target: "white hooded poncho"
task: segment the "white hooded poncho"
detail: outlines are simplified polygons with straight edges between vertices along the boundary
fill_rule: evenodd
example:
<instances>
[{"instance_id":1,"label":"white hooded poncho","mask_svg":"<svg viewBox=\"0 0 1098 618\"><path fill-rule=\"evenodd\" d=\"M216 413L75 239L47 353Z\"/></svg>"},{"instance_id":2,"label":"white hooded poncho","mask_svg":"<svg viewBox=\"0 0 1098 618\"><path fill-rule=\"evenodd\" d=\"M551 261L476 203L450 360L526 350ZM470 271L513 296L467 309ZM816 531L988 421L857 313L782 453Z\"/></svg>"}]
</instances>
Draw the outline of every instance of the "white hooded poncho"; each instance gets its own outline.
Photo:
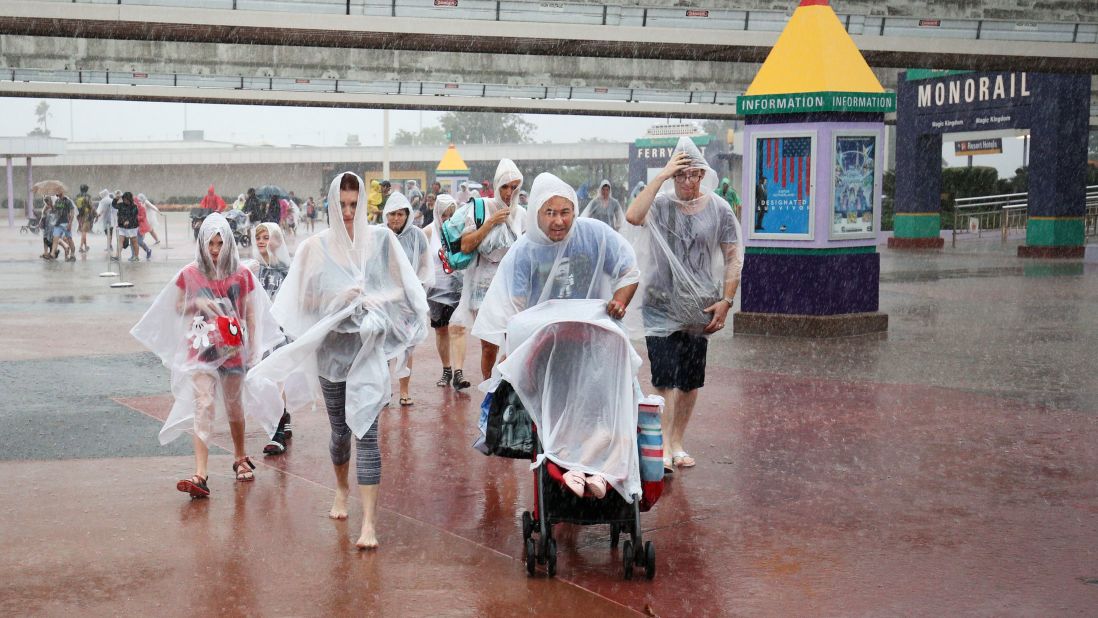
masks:
<instances>
[{"instance_id":1,"label":"white hooded poncho","mask_svg":"<svg viewBox=\"0 0 1098 618\"><path fill-rule=\"evenodd\" d=\"M744 251L740 226L730 206L713 192L719 182L716 172L710 168L691 139L682 137L671 155L686 151L692 162L687 171L704 170L698 198L686 202L677 197L674 178L665 182L655 198L642 226L627 226L624 232L633 244L642 274L640 287L633 305L641 307L644 335L664 337L680 330L700 334L713 316L703 311L724 297L725 282L739 281ZM733 268L726 269L726 255Z\"/></svg>"},{"instance_id":2,"label":"white hooded poncho","mask_svg":"<svg viewBox=\"0 0 1098 618\"><path fill-rule=\"evenodd\" d=\"M117 210L113 206L113 197L109 190L105 189L99 192L100 198L96 208L97 219L95 229L98 232L105 232L111 228L117 227Z\"/></svg>"},{"instance_id":3,"label":"white hooded poncho","mask_svg":"<svg viewBox=\"0 0 1098 618\"><path fill-rule=\"evenodd\" d=\"M154 229L160 226L158 215L159 216L160 212L157 206L150 201L142 192L137 195L137 200L144 204L146 211L146 220L149 226L150 226Z\"/></svg>"},{"instance_id":4,"label":"white hooded poncho","mask_svg":"<svg viewBox=\"0 0 1098 618\"><path fill-rule=\"evenodd\" d=\"M431 259L428 240L423 230L413 224L412 220L413 214L409 200L403 194L393 193L387 200L383 211L382 222L387 226L388 214L404 209L406 213L405 225L396 235L399 242L417 277L425 289L433 283L435 276L434 265L438 258Z\"/></svg>"},{"instance_id":5,"label":"white hooded poncho","mask_svg":"<svg viewBox=\"0 0 1098 618\"><path fill-rule=\"evenodd\" d=\"M328 212L334 226L305 240L299 247L289 273L274 304L273 313L292 342L276 350L249 373L248 381L277 391L277 384L298 370L312 377L308 383L314 401L320 394L318 376L333 382L347 382L346 413L348 426L358 438L364 436L392 396L388 360L405 360L407 351L423 340L428 330L428 310L423 289L396 238L386 227L369 225L365 182L356 176L360 189L353 225L353 241L342 224L339 187L343 172L332 181L328 195ZM396 370L397 378L409 374L403 361Z\"/></svg>"},{"instance_id":6,"label":"white hooded poncho","mask_svg":"<svg viewBox=\"0 0 1098 618\"><path fill-rule=\"evenodd\" d=\"M591 199L580 215L584 218L591 218L604 222L615 230L620 230L624 221L624 211L620 203L612 194L612 186L610 182L604 179L600 184L595 197ZM605 202L602 198L601 193L603 187L611 188L611 193Z\"/></svg>"},{"instance_id":7,"label":"white hooded poncho","mask_svg":"<svg viewBox=\"0 0 1098 618\"><path fill-rule=\"evenodd\" d=\"M280 226L270 222L264 222L253 227L250 233L253 258L244 261L245 266L249 268L272 300L276 298L277 294L289 271L292 260ZM266 230L269 239L266 258L260 253L256 243L256 236L260 229Z\"/></svg>"},{"instance_id":8,"label":"white hooded poncho","mask_svg":"<svg viewBox=\"0 0 1098 618\"><path fill-rule=\"evenodd\" d=\"M498 164L494 179L496 196L485 201L485 220L504 207L511 207L510 214L505 222L494 227L487 235L477 250L477 256L465 271L461 299L451 319L451 323L460 326L471 327L500 263L510 248L524 232L525 209L517 204L519 190L523 176L514 163L508 159L502 159ZM465 217L464 235L476 231L474 208L470 206L462 209ZM499 188L516 180L520 181L519 187L512 192L510 203L503 203Z\"/></svg>"},{"instance_id":9,"label":"white hooded poncho","mask_svg":"<svg viewBox=\"0 0 1098 618\"><path fill-rule=\"evenodd\" d=\"M225 401L240 399L246 416L258 422L269 435L273 435L282 412L281 401L245 385L243 390L231 388L227 380L236 375L243 381L244 372L283 339L270 311L270 302L251 272L240 264L229 223L218 213L205 219L199 231L195 261L184 267L161 292L141 319L130 332L139 341L158 356L171 373L171 388L175 401L168 418L159 434L160 444L167 444L184 433L191 432L208 444L215 417L225 414ZM208 247L211 239L219 234L224 245L216 264L212 261Z\"/></svg>"},{"instance_id":10,"label":"white hooded poncho","mask_svg":"<svg viewBox=\"0 0 1098 618\"><path fill-rule=\"evenodd\" d=\"M444 213L451 208L457 209L456 201L447 194L440 194L436 199L434 206L434 217L432 222L425 232L428 237L428 251L433 261L435 278L433 283L428 290L428 300L450 307L456 306L460 300L464 273L460 271L448 273L444 269L440 255L441 247L441 229Z\"/></svg>"},{"instance_id":11,"label":"white hooded poncho","mask_svg":"<svg viewBox=\"0 0 1098 618\"><path fill-rule=\"evenodd\" d=\"M534 180L527 215L526 234L515 243L502 261L484 300L472 331L473 336L502 346L510 319L521 311L552 299L595 299L608 300L619 289L639 282L640 275L634 250L623 237L602 222L576 217L563 241L552 242L538 225L538 214L553 196L560 196L571 202L575 211L577 196L571 186L552 174L542 173Z\"/></svg>"},{"instance_id":12,"label":"white hooded poncho","mask_svg":"<svg viewBox=\"0 0 1098 618\"><path fill-rule=\"evenodd\" d=\"M641 493L639 459L637 443L638 390L635 381L641 361L619 324L607 316L602 300L552 300L520 313L511 320L507 330L506 359L496 368L501 377L510 383L536 425L542 449L532 468L547 459L569 470L602 475L628 503Z\"/></svg>"}]
</instances>

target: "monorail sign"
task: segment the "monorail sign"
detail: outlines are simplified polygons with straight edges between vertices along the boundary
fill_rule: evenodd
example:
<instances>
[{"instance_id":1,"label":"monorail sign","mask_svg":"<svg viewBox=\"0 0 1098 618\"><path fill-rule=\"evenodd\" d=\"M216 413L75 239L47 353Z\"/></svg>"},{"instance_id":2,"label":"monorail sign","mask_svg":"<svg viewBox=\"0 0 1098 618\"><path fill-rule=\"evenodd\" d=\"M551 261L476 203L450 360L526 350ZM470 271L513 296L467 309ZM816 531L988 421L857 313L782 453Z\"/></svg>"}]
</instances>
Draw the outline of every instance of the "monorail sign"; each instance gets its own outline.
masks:
<instances>
[{"instance_id":1,"label":"monorail sign","mask_svg":"<svg viewBox=\"0 0 1098 618\"><path fill-rule=\"evenodd\" d=\"M901 79L898 90L898 114L909 114L908 120L914 120L915 129L921 133L939 133L996 130L1030 126L1033 102L1040 99L1038 83L1047 76L1019 72L949 74L928 79L918 78Z\"/></svg>"}]
</instances>

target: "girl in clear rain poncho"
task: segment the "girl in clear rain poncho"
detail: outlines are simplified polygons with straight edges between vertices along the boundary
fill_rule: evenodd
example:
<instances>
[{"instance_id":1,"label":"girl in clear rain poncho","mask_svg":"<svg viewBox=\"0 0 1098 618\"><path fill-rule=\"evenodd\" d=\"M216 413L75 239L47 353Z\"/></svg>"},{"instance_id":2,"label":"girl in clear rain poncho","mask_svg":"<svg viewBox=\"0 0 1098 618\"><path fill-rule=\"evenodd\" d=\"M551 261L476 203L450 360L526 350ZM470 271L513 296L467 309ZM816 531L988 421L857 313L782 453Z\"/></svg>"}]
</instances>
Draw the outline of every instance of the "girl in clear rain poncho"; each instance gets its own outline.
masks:
<instances>
[{"instance_id":1,"label":"girl in clear rain poncho","mask_svg":"<svg viewBox=\"0 0 1098 618\"><path fill-rule=\"evenodd\" d=\"M508 159L502 159L498 164L494 179L497 190L494 197L485 200L485 219L479 229L476 224L474 208L470 206L463 209L465 220L461 242L461 251L468 253L476 252L477 256L466 269L460 302L452 317L452 323L467 328L472 326L476 319L486 293L493 280L500 263L510 248L523 235L526 209L517 205L517 196L523 182L523 176L514 163ZM482 340L481 368L484 379L489 378L498 354L498 345Z\"/></svg>"},{"instance_id":2,"label":"girl in clear rain poncho","mask_svg":"<svg viewBox=\"0 0 1098 618\"><path fill-rule=\"evenodd\" d=\"M255 258L243 261L245 265L253 274L272 302L276 297L288 273L291 263L291 259L284 236L280 227L270 222L265 222L253 227L251 231L251 244ZM266 455L281 455L286 449L286 441L292 437L293 431L290 413L283 406L283 413L274 434L263 450ZM283 397L296 395L300 396L306 393L306 389L296 388L286 389L283 384ZM307 400L298 407L308 406Z\"/></svg>"},{"instance_id":3,"label":"girl in clear rain poncho","mask_svg":"<svg viewBox=\"0 0 1098 618\"><path fill-rule=\"evenodd\" d=\"M348 476L352 436L357 438L356 472L365 515L357 545L364 549L376 547L376 511L381 465L377 426L378 414L392 397L388 360L401 359L427 335L427 311L426 294L395 236L388 229L368 224L366 184L356 175L347 171L334 177L328 193L328 212L334 225L302 242L271 310L292 342L274 351L248 374L248 382L265 391L279 392L278 384L299 370L310 376L308 390L314 397L322 391L331 427L330 453L338 486L329 516L334 519L347 519L349 490ZM400 362L396 372L399 378L406 370Z\"/></svg>"},{"instance_id":4,"label":"girl in clear rain poncho","mask_svg":"<svg viewBox=\"0 0 1098 618\"><path fill-rule=\"evenodd\" d=\"M461 390L470 386L470 382L464 378L463 369L466 329L462 326L451 324L451 318L461 297L464 272L456 271L447 273L443 267L440 255L442 231L441 226L456 213L458 205L453 197L444 193L438 195L435 202L432 223L424 230L429 242L428 251L434 263L435 279L427 290L430 313L430 324L436 334L436 346L443 368L442 376L435 384L441 388L452 384L455 389Z\"/></svg>"},{"instance_id":5,"label":"girl in clear rain poncho","mask_svg":"<svg viewBox=\"0 0 1098 618\"><path fill-rule=\"evenodd\" d=\"M208 496L208 446L215 416L227 415L232 438L235 460L232 467L238 481L254 481L254 465L246 454L244 442L245 416L257 421L269 435L274 431L278 415L271 415L274 406L262 394L245 387L245 372L282 339L277 326L270 314L270 303L252 273L240 264L229 223L220 214L208 216L200 227L195 261L184 267L161 292L131 332L134 337L157 355L171 371L171 384L175 402L159 436L162 445L188 432L193 434L196 464L195 473L190 479L179 481L177 488L195 498Z\"/></svg>"},{"instance_id":6,"label":"girl in clear rain poncho","mask_svg":"<svg viewBox=\"0 0 1098 618\"><path fill-rule=\"evenodd\" d=\"M642 273L639 298L652 375L652 384L667 403L661 421L671 457L665 457L664 466L692 467L696 461L682 448L685 430L704 379L708 336L724 328L739 283L744 251L740 226L727 202L714 193L719 179L690 138L681 137L667 165L631 203L625 217L632 227L627 234L633 241Z\"/></svg>"},{"instance_id":7,"label":"girl in clear rain poncho","mask_svg":"<svg viewBox=\"0 0 1098 618\"><path fill-rule=\"evenodd\" d=\"M398 241L423 288L427 290L434 281L434 261L429 252L429 244L425 232L412 223L412 208L410 202L403 194L393 193L386 202L383 212L383 218L389 230L396 234ZM399 378L400 395L399 402L402 407L411 406L414 402L410 395L409 388L412 366L412 349L407 352L407 375Z\"/></svg>"}]
</instances>

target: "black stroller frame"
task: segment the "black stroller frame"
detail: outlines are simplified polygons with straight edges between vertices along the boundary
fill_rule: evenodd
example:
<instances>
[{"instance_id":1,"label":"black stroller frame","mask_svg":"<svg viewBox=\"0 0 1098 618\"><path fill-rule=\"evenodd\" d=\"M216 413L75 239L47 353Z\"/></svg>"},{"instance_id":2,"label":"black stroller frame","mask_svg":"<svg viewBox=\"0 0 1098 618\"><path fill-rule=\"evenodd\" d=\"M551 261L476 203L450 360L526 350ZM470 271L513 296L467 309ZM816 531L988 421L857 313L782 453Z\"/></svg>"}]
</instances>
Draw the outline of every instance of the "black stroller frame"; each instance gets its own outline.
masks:
<instances>
[{"instance_id":1,"label":"black stroller frame","mask_svg":"<svg viewBox=\"0 0 1098 618\"><path fill-rule=\"evenodd\" d=\"M553 526L561 522L584 526L609 524L611 529L610 542L611 549L618 547L621 533L625 532L631 536L622 544L621 555L624 579L632 580L634 567L644 569L645 577L650 580L655 576L655 547L651 541L644 541L640 521L640 495L633 495L633 503L628 503L613 489L601 500L591 500L580 498L553 480L547 471L548 459L534 471L536 492L534 513L523 511L522 528L525 552L525 564L528 575L535 575L537 564L544 565L549 577L556 575L557 545L553 535ZM541 445L539 440L537 452L541 454Z\"/></svg>"}]
</instances>

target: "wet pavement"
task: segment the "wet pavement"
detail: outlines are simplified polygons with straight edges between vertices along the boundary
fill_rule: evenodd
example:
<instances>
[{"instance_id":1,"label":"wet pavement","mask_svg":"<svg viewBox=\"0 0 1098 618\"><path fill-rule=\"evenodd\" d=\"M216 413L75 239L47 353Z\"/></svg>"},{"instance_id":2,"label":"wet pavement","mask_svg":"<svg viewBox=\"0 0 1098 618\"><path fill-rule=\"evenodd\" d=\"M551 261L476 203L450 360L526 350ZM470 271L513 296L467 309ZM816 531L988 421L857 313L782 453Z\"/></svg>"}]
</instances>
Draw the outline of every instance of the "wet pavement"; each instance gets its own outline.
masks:
<instances>
[{"instance_id":1,"label":"wet pavement","mask_svg":"<svg viewBox=\"0 0 1098 618\"><path fill-rule=\"evenodd\" d=\"M381 550L364 554L353 549L361 508L353 503L350 524L326 518L334 487L327 451L327 423L323 413L295 416L295 436L285 456L262 458L253 485L232 481L227 429L216 435L211 461L211 501L192 502L173 487L193 466L189 443L158 446L155 435L170 406L167 372L125 334L157 292L190 255L190 247L154 248L154 261L122 265L132 289L109 289L101 236L93 240L92 258L71 265L37 262L34 241L0 229L0 380L0 476L5 479L0 517L0 615L120 614L359 615L860 615L1094 615L1098 596L1098 264L1019 260L1015 244L972 243L935 253L882 251L881 309L891 317L888 334L813 341L722 335L710 343L709 372L687 440L699 466L674 474L657 506L642 518L645 537L657 547L657 577L625 582L606 527L560 528L557 578L528 578L523 569L520 515L532 505L532 478L524 463L484 457L472 450L479 398L434 387L438 366L432 338L417 350L413 408L382 412ZM258 455L266 439L251 431L248 450ZM466 368L479 365L471 345Z\"/></svg>"}]
</instances>

